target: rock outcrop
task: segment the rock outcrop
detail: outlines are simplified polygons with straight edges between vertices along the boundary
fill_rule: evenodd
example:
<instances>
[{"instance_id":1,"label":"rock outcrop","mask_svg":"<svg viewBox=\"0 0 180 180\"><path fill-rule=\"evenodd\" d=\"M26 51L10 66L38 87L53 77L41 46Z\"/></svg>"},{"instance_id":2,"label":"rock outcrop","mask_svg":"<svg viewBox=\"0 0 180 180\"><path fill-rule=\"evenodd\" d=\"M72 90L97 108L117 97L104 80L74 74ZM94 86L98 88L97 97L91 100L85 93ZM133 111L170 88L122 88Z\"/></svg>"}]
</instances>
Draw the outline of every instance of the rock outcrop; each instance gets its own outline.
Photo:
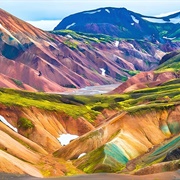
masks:
<instances>
[{"instance_id":1,"label":"rock outcrop","mask_svg":"<svg viewBox=\"0 0 180 180\"><path fill-rule=\"evenodd\" d=\"M176 131L172 128L175 123L180 128L180 124L178 118L174 118L174 115L179 117L179 106L174 110L163 111L139 112L135 115L127 114L120 114L110 120L105 124L90 132L76 139L68 145L60 148L56 153L55 151L55 156L62 157L66 159L76 159L80 154L84 153L88 153L88 154L75 161L75 165L81 169L88 173L109 171L107 172L115 172L122 169L129 160L133 159L149 151L149 149L163 142L167 139L173 136L179 132L179 130Z\"/></svg>"}]
</instances>

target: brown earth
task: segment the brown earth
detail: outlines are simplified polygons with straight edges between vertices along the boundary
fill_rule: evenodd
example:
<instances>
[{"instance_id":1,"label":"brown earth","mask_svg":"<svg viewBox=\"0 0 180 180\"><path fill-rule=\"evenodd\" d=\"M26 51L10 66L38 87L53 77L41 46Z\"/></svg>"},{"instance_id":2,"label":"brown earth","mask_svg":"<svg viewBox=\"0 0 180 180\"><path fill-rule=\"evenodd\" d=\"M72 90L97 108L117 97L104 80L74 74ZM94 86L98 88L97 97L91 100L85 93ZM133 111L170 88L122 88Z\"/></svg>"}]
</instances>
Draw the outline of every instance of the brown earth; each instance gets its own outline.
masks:
<instances>
[{"instance_id":1,"label":"brown earth","mask_svg":"<svg viewBox=\"0 0 180 180\"><path fill-rule=\"evenodd\" d=\"M97 117L96 127L81 118L76 120L71 117L68 117L66 114L55 111L47 111L38 109L33 107L29 108L7 107L1 104L0 114L11 124L18 129L18 134L1 122L0 123L0 136L2 137L0 141L0 166L1 172L28 174L38 177L43 176L59 176L71 174L82 174L83 172L77 169L69 159L76 159L81 154L85 152L87 153L107 143L113 143L125 151L130 159L136 158L138 156L147 152L152 147L161 143L166 139L171 137L176 134L172 129L172 124L180 124L178 118L180 115L180 107L178 106L174 109L160 111L142 112L138 114L131 115L127 113L117 114L117 112L113 112L106 110L103 113L104 115ZM68 133L80 135L80 137L72 141L67 146L61 146L57 139L60 135L61 134ZM21 117L28 118L33 123L33 127L26 129L19 125L19 118ZM79 162L80 162L87 157L85 155ZM103 118L107 120L103 123ZM165 125L167 128L163 129ZM120 143L123 146L119 146Z\"/></svg>"},{"instance_id":2,"label":"brown earth","mask_svg":"<svg viewBox=\"0 0 180 180\"><path fill-rule=\"evenodd\" d=\"M112 94L122 93L129 92L135 90L146 88L149 88L157 86L162 84L170 80L175 79L178 77L178 73L172 72L171 71L167 72L158 73L151 71L147 72L142 72L132 77L125 82L123 83L112 91L109 93Z\"/></svg>"}]
</instances>

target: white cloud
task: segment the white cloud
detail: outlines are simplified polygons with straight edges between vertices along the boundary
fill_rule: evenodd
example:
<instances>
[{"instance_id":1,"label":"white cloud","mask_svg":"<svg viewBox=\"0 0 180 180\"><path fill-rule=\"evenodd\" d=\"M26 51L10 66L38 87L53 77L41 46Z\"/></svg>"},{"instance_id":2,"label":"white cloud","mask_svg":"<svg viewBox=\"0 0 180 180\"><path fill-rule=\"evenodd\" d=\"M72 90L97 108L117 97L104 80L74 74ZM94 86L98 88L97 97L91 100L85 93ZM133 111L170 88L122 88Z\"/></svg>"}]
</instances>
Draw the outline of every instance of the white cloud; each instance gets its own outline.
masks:
<instances>
[{"instance_id":1,"label":"white cloud","mask_svg":"<svg viewBox=\"0 0 180 180\"><path fill-rule=\"evenodd\" d=\"M60 22L62 20L42 20L38 21L26 21L29 23L36 27L37 27L43 30L50 31L54 29Z\"/></svg>"}]
</instances>

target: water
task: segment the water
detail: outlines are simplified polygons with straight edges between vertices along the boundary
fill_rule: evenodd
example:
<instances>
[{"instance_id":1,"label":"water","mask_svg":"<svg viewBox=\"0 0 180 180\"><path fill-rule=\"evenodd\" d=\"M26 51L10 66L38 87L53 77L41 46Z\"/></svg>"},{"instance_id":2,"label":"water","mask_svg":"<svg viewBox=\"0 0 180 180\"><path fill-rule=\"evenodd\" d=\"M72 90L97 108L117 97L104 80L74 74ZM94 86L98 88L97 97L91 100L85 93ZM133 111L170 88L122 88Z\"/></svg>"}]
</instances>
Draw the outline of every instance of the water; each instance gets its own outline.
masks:
<instances>
[{"instance_id":1,"label":"water","mask_svg":"<svg viewBox=\"0 0 180 180\"><path fill-rule=\"evenodd\" d=\"M73 95L91 95L100 94L104 94L109 92L113 90L119 86L121 84L112 84L110 85L106 85L92 86L88 86L80 89L76 89L71 92L63 92L60 94Z\"/></svg>"}]
</instances>

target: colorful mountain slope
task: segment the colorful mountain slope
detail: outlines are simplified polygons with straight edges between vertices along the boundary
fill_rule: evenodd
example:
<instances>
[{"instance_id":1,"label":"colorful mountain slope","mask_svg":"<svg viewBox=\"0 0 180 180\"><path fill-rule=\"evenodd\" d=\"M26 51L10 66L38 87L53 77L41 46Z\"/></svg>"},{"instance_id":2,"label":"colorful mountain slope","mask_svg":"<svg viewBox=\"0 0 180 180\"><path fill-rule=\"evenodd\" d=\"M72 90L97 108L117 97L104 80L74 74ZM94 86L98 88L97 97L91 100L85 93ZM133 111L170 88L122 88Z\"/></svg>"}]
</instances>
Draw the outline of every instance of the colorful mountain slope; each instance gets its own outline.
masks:
<instances>
[{"instance_id":1,"label":"colorful mountain slope","mask_svg":"<svg viewBox=\"0 0 180 180\"><path fill-rule=\"evenodd\" d=\"M109 84L126 81L130 77L140 71L147 71L156 68L161 58L166 51L170 51L179 47L178 42L172 42L170 41L157 44L156 42L152 43L142 40L128 40L110 37L110 36L76 33L72 31L64 31L46 32L34 27L27 23L0 9L0 67L1 65L0 74L6 78L0 80L1 87L6 87L36 91L57 92L61 92L67 90L67 88L78 88L93 85L98 85Z\"/></svg>"},{"instance_id":2,"label":"colorful mountain slope","mask_svg":"<svg viewBox=\"0 0 180 180\"><path fill-rule=\"evenodd\" d=\"M111 92L112 93L120 93L127 92L139 89L141 89L149 87L154 87L165 83L169 84L168 81L171 82L176 82L180 81L178 79L180 76L179 70L180 56L180 52L178 51L173 51L173 52L166 54L162 59L158 68L154 71L146 72L142 72L136 75L129 79Z\"/></svg>"},{"instance_id":3,"label":"colorful mountain slope","mask_svg":"<svg viewBox=\"0 0 180 180\"><path fill-rule=\"evenodd\" d=\"M144 89L131 92L125 94L89 96L67 96L37 93L31 93L23 91L18 91L6 89L1 89L0 98L0 116L1 114L0 132L2 136L0 143L1 151L1 172L26 173L31 175L35 172L34 176L54 176L72 174L86 173L101 172L131 172L138 171L140 174L140 169L162 161L169 152L179 147L179 132L180 128L179 115L180 117L179 104L180 100L178 90L180 85L172 82L170 84L162 85L157 87ZM72 141L67 146L62 146L58 141L59 136L66 133L79 135L80 137ZM178 167L169 165L171 170L175 170ZM28 163L23 170L21 166L24 163ZM144 169L143 174L151 170ZM8 165L9 169L5 168L4 164ZM2 117L6 119L7 122L3 121ZM162 168L155 170L160 172ZM78 159L81 154L85 155ZM54 168L59 171L53 171ZM8 123L12 125L14 130ZM28 171L29 167L32 170Z\"/></svg>"}]
</instances>

